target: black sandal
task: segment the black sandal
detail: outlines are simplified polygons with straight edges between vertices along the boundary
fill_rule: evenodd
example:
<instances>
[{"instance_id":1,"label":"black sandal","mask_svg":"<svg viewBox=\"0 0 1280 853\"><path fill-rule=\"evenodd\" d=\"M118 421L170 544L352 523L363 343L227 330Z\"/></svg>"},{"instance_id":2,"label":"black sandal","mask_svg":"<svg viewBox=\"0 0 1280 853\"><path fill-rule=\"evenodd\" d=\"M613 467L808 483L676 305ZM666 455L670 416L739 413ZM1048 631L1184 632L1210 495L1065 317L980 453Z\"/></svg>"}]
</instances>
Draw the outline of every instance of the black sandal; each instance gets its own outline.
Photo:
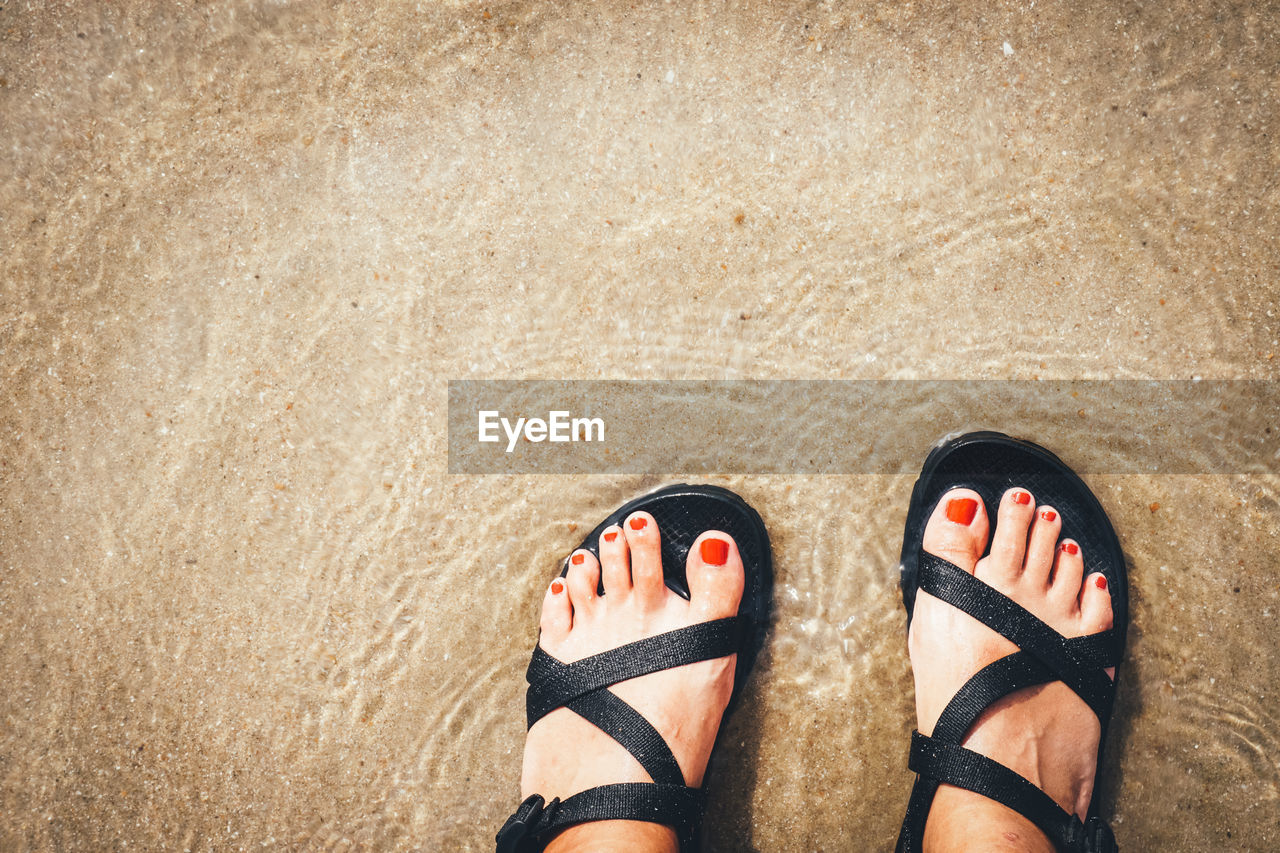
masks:
<instances>
[{"instance_id":1,"label":"black sandal","mask_svg":"<svg viewBox=\"0 0 1280 853\"><path fill-rule=\"evenodd\" d=\"M704 803L703 790L686 786L682 772L665 740L645 718L607 689L610 685L646 674L737 653L734 689L725 717L733 710L763 641L771 606L772 562L768 536L760 516L736 494L720 487L677 485L658 490L625 504L600 523L578 546L598 556L598 539L603 530L641 509L650 513L659 525L665 585L688 599L685 558L696 537L708 529L724 531L735 539L746 571L744 591L737 615L657 635L566 665L536 646L527 673L526 711L528 727L558 707L568 707L611 736L635 756L654 782L605 785L546 803L537 793L525 799L496 835L497 853L537 853L559 831L579 823L604 820L637 820L669 825L676 829L682 851L696 851ZM559 574L567 573L567 556Z\"/></svg>"},{"instance_id":2,"label":"black sandal","mask_svg":"<svg viewBox=\"0 0 1280 853\"><path fill-rule=\"evenodd\" d=\"M1016 690L1057 680L1065 683L1093 710L1101 724L1098 771L1117 686L1103 670L1121 661L1128 621L1127 575L1120 544L1103 508L1081 479L1053 454L1035 444L992 432L978 432L947 440L929 454L911 497L901 560L901 586L909 624L918 588L968 613L1018 646L1019 650L983 668L962 687L945 707L930 737L913 731L909 767L917 775L897 845L899 853L920 851L926 821L939 784L949 784L978 793L1011 808L1038 826L1061 852L1102 853L1118 850L1110 828L1098 815L1096 794L1084 822L1067 812L1035 785L997 762L960 745L984 709ZM1113 628L1094 635L1066 639L1021 606L956 565L921 550L924 527L939 499L955 486L974 489L981 497L992 520L1001 497L1011 487L1030 489L1039 503L1053 506L1061 515L1063 532L1078 542L1086 558L1085 576L1100 571L1107 578L1113 611Z\"/></svg>"}]
</instances>

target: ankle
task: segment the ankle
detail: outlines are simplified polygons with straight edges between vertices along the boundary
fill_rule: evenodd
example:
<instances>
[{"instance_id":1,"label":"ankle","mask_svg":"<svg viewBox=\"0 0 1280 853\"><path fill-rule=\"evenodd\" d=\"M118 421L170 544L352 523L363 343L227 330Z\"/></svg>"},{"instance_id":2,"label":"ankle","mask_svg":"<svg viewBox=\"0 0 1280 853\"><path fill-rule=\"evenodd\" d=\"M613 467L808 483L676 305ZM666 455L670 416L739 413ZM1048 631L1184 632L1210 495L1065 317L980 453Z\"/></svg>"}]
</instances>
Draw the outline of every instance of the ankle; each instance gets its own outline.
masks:
<instances>
[{"instance_id":1,"label":"ankle","mask_svg":"<svg viewBox=\"0 0 1280 853\"><path fill-rule=\"evenodd\" d=\"M949 785L941 785L934 799L925 828L923 848L928 853L962 853L966 851L990 851L994 853L1054 853L1053 845L1040 829L1020 814L982 795Z\"/></svg>"},{"instance_id":2,"label":"ankle","mask_svg":"<svg viewBox=\"0 0 1280 853\"><path fill-rule=\"evenodd\" d=\"M556 836L545 848L546 853L633 853L678 853L679 844L675 831L668 826L642 821L609 820L583 823L568 828Z\"/></svg>"}]
</instances>

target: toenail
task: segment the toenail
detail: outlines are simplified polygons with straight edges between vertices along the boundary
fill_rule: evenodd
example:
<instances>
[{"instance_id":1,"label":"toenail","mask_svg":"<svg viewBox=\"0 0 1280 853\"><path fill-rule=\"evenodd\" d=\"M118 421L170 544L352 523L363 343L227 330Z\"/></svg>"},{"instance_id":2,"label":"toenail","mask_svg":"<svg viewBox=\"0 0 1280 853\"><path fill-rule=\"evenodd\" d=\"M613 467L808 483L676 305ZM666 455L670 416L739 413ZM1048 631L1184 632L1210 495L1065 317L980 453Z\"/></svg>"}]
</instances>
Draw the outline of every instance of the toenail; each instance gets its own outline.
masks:
<instances>
[{"instance_id":1,"label":"toenail","mask_svg":"<svg viewBox=\"0 0 1280 853\"><path fill-rule=\"evenodd\" d=\"M580 565L584 563L585 558L582 553L574 553L571 558L571 562L575 565Z\"/></svg>"},{"instance_id":2,"label":"toenail","mask_svg":"<svg viewBox=\"0 0 1280 853\"><path fill-rule=\"evenodd\" d=\"M956 498L949 501L946 511L946 515L949 520L958 524L967 525L971 523L976 515L977 501L970 498Z\"/></svg>"},{"instance_id":3,"label":"toenail","mask_svg":"<svg viewBox=\"0 0 1280 853\"><path fill-rule=\"evenodd\" d=\"M1073 542L1064 542L1062 545L1062 549L1068 554L1073 556L1079 553L1079 548L1077 544Z\"/></svg>"},{"instance_id":4,"label":"toenail","mask_svg":"<svg viewBox=\"0 0 1280 853\"><path fill-rule=\"evenodd\" d=\"M1023 505L1029 504L1031 500L1030 494L1024 491L1018 491L1013 494L1013 500L1016 504Z\"/></svg>"},{"instance_id":5,"label":"toenail","mask_svg":"<svg viewBox=\"0 0 1280 853\"><path fill-rule=\"evenodd\" d=\"M551 587L551 592L554 594L559 594L563 591L564 587L563 582L559 579L557 579L552 582Z\"/></svg>"},{"instance_id":6,"label":"toenail","mask_svg":"<svg viewBox=\"0 0 1280 853\"><path fill-rule=\"evenodd\" d=\"M629 523L632 529L638 531L643 529L647 524L647 519L640 517L630 519Z\"/></svg>"},{"instance_id":7,"label":"toenail","mask_svg":"<svg viewBox=\"0 0 1280 853\"><path fill-rule=\"evenodd\" d=\"M1106 590L1108 585L1106 577L1102 575L1098 575L1095 580L1095 584L1098 589L1102 590Z\"/></svg>"},{"instance_id":8,"label":"toenail","mask_svg":"<svg viewBox=\"0 0 1280 853\"><path fill-rule=\"evenodd\" d=\"M619 532L615 531L610 531L605 533L603 538L607 542L613 542L616 538Z\"/></svg>"},{"instance_id":9,"label":"toenail","mask_svg":"<svg viewBox=\"0 0 1280 853\"><path fill-rule=\"evenodd\" d=\"M1055 511L1046 509L1041 512L1041 518L1046 522L1051 522L1055 520L1057 516Z\"/></svg>"},{"instance_id":10,"label":"toenail","mask_svg":"<svg viewBox=\"0 0 1280 853\"><path fill-rule=\"evenodd\" d=\"M712 565L721 566L726 563L728 554L728 543L722 540L714 538L708 538L700 544L700 554L703 562Z\"/></svg>"}]
</instances>

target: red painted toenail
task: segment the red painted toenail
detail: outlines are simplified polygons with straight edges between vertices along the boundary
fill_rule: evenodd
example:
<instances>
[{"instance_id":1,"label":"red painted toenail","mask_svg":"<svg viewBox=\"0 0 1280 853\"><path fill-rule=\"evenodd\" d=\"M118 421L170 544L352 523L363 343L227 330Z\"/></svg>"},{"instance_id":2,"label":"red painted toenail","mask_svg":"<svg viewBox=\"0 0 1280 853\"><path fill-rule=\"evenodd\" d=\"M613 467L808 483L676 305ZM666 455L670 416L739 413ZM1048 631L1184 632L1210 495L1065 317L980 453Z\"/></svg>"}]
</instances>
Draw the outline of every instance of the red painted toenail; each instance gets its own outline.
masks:
<instances>
[{"instance_id":1,"label":"red painted toenail","mask_svg":"<svg viewBox=\"0 0 1280 853\"><path fill-rule=\"evenodd\" d=\"M1031 500L1031 497L1029 493L1022 491L1018 491L1013 494L1013 500L1016 504L1023 505L1029 504Z\"/></svg>"},{"instance_id":2,"label":"red painted toenail","mask_svg":"<svg viewBox=\"0 0 1280 853\"><path fill-rule=\"evenodd\" d=\"M1057 516L1056 512L1052 510L1043 510L1041 513L1041 518L1047 522L1051 522L1055 520Z\"/></svg>"},{"instance_id":3,"label":"red painted toenail","mask_svg":"<svg viewBox=\"0 0 1280 853\"><path fill-rule=\"evenodd\" d=\"M618 532L616 531L609 531L604 534L604 540L607 542L613 542L617 538Z\"/></svg>"},{"instance_id":4,"label":"red painted toenail","mask_svg":"<svg viewBox=\"0 0 1280 853\"><path fill-rule=\"evenodd\" d=\"M574 553L571 558L571 562L575 565L580 565L584 563L585 558L582 553Z\"/></svg>"},{"instance_id":5,"label":"red painted toenail","mask_svg":"<svg viewBox=\"0 0 1280 853\"><path fill-rule=\"evenodd\" d=\"M720 539L710 538L701 542L700 553L703 562L712 565L720 566L726 564L728 553L728 543Z\"/></svg>"},{"instance_id":6,"label":"red painted toenail","mask_svg":"<svg viewBox=\"0 0 1280 853\"><path fill-rule=\"evenodd\" d=\"M1079 548L1077 544L1073 542L1064 542L1061 548L1068 554L1073 556L1079 553Z\"/></svg>"},{"instance_id":7,"label":"red painted toenail","mask_svg":"<svg viewBox=\"0 0 1280 853\"><path fill-rule=\"evenodd\" d=\"M946 516L950 521L964 525L970 524L976 515L977 507L977 501L970 498L957 498L949 501L946 510Z\"/></svg>"},{"instance_id":8,"label":"red painted toenail","mask_svg":"<svg viewBox=\"0 0 1280 853\"><path fill-rule=\"evenodd\" d=\"M557 579L551 585L551 592L554 594L559 594L564 590L564 585L561 580Z\"/></svg>"},{"instance_id":9,"label":"red painted toenail","mask_svg":"<svg viewBox=\"0 0 1280 853\"><path fill-rule=\"evenodd\" d=\"M1095 584L1099 590L1106 590L1108 585L1107 580L1105 576L1100 575L1095 579Z\"/></svg>"},{"instance_id":10,"label":"red painted toenail","mask_svg":"<svg viewBox=\"0 0 1280 853\"><path fill-rule=\"evenodd\" d=\"M638 531L643 529L647 524L647 519L640 517L630 519L630 525L632 529Z\"/></svg>"}]
</instances>

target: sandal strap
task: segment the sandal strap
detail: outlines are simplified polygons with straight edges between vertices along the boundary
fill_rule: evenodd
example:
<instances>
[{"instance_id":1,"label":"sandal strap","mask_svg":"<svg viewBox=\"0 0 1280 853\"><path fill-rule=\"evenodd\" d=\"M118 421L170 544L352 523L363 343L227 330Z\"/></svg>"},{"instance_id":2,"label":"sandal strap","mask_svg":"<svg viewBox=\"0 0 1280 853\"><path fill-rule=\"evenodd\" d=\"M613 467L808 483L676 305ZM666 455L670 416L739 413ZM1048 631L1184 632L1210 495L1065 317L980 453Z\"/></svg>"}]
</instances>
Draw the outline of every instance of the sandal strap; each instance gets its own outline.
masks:
<instances>
[{"instance_id":1,"label":"sandal strap","mask_svg":"<svg viewBox=\"0 0 1280 853\"><path fill-rule=\"evenodd\" d=\"M557 707L566 707L588 720L615 740L632 754L656 783L683 784L683 773L664 738L641 714L606 688L619 681L668 668L724 656L737 651L738 621L735 616L659 634L570 664L559 662L540 647L536 647L526 677L531 685L526 697L528 727ZM561 705L551 706L563 698Z\"/></svg>"},{"instance_id":2,"label":"sandal strap","mask_svg":"<svg viewBox=\"0 0 1280 853\"><path fill-rule=\"evenodd\" d=\"M738 617L728 617L659 634L571 663L560 662L537 645L527 672L526 714L529 727L557 708L565 707L582 716L630 752L654 781L612 784L589 789L561 801L546 802L537 794L525 800L496 836L498 853L537 853L554 834L573 824L604 820L638 820L673 826L683 847L691 846L703 812L703 791L685 785L684 776L667 742L646 718L607 688L614 684L662 670L735 654L739 650L741 623Z\"/></svg>"},{"instance_id":3,"label":"sandal strap","mask_svg":"<svg viewBox=\"0 0 1280 853\"><path fill-rule=\"evenodd\" d=\"M735 654L739 648L739 618L735 616L697 624L639 640L569 664L558 661L537 646L525 677L530 686L526 695L527 723L530 727L545 715L578 697L629 679L688 664Z\"/></svg>"},{"instance_id":4,"label":"sandal strap","mask_svg":"<svg viewBox=\"0 0 1280 853\"><path fill-rule=\"evenodd\" d=\"M684 785L684 776L668 744L655 727L636 710L609 690L602 689L573 700L565 706L585 719L607 734L633 755L655 783Z\"/></svg>"},{"instance_id":5,"label":"sandal strap","mask_svg":"<svg viewBox=\"0 0 1280 853\"><path fill-rule=\"evenodd\" d=\"M939 783L950 784L982 795L1018 812L1042 830L1058 850L1070 853L1098 853L1117 850L1114 838L1106 824L1097 817L1091 817L1087 823L1062 809L1054 800L1029 781L996 761L959 745L946 743L914 731L909 762L910 769Z\"/></svg>"},{"instance_id":6,"label":"sandal strap","mask_svg":"<svg viewBox=\"0 0 1280 853\"><path fill-rule=\"evenodd\" d=\"M575 824L606 820L631 820L657 823L674 827L682 845L689 843L700 823L704 807L703 791L685 786L645 782L612 784L585 790L562 801L557 799L548 804L538 794L527 798L496 835L497 853L539 853L556 833Z\"/></svg>"},{"instance_id":7,"label":"sandal strap","mask_svg":"<svg viewBox=\"0 0 1280 853\"><path fill-rule=\"evenodd\" d=\"M1022 689L1051 682L1056 679L1046 667L1026 652L1016 651L986 666L967 681L950 700L935 724L931 736L933 740L959 745L978 718L988 707L1005 696ZM919 844L912 845L910 841L922 837L930 805L940 781L921 775L913 786L903 830L904 843L899 845L899 850L918 849ZM1069 644L1076 647L1084 657L1096 654L1100 665L1109 666L1114 647L1100 634L1067 639Z\"/></svg>"},{"instance_id":8,"label":"sandal strap","mask_svg":"<svg viewBox=\"0 0 1280 853\"><path fill-rule=\"evenodd\" d=\"M1081 657L1077 648L1069 645L1066 638L1014 601L956 565L923 551L919 563L919 589L967 613L1035 657L1084 701L1099 719L1105 733L1114 696L1114 685L1102 668Z\"/></svg>"},{"instance_id":9,"label":"sandal strap","mask_svg":"<svg viewBox=\"0 0 1280 853\"><path fill-rule=\"evenodd\" d=\"M959 744L984 710L1003 697L1024 688L1049 683L1058 679L1050 669L1028 652L1019 650L987 665L968 680L946 705L933 729L932 738ZM1065 646L1081 658L1090 660L1092 665L1104 668L1116 665L1115 645L1109 631L1101 633L1065 639Z\"/></svg>"},{"instance_id":10,"label":"sandal strap","mask_svg":"<svg viewBox=\"0 0 1280 853\"><path fill-rule=\"evenodd\" d=\"M998 763L960 745L981 714L999 699L1021 689L1057 681L1067 683L1098 717L1105 737L1114 695L1114 685L1102 670L1118 663L1120 652L1118 637L1113 630L1067 639L1011 599L950 562L922 551L919 562L919 588L967 613L1019 646L1018 650L982 668L961 687L944 708L930 736L914 733L909 767L917 773L897 847L900 852L920 850L925 825L938 785L945 783L975 791L1021 813L1042 829L1060 850L1084 853L1116 849L1108 826L1096 816L1083 823L1063 810L1035 785Z\"/></svg>"}]
</instances>

